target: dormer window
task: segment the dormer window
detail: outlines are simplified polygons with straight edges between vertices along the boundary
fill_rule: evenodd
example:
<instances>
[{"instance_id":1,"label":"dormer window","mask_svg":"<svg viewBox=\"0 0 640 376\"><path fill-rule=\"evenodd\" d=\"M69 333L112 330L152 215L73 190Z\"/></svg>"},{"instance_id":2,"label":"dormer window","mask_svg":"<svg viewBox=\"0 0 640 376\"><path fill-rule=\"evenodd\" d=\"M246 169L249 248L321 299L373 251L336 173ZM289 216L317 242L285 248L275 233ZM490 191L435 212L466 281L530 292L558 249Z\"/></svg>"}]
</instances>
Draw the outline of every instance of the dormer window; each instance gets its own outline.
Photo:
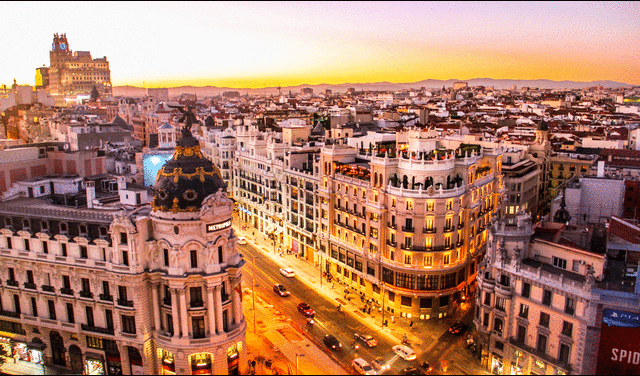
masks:
<instances>
[{"instance_id":1,"label":"dormer window","mask_svg":"<svg viewBox=\"0 0 640 376\"><path fill-rule=\"evenodd\" d=\"M106 238L107 236L107 228L105 227L100 227L99 230L99 234L100 238Z\"/></svg>"},{"instance_id":2,"label":"dormer window","mask_svg":"<svg viewBox=\"0 0 640 376\"><path fill-rule=\"evenodd\" d=\"M60 233L66 234L68 230L68 227L66 223L60 223L59 226Z\"/></svg>"},{"instance_id":3,"label":"dormer window","mask_svg":"<svg viewBox=\"0 0 640 376\"><path fill-rule=\"evenodd\" d=\"M44 232L48 232L49 227L48 226L48 222L46 221L42 221L41 224L41 231Z\"/></svg>"},{"instance_id":4,"label":"dormer window","mask_svg":"<svg viewBox=\"0 0 640 376\"><path fill-rule=\"evenodd\" d=\"M12 225L12 223L11 218L5 218L5 227L11 227Z\"/></svg>"},{"instance_id":5,"label":"dormer window","mask_svg":"<svg viewBox=\"0 0 640 376\"><path fill-rule=\"evenodd\" d=\"M25 219L22 221L23 229L28 230L30 227L30 221L27 219Z\"/></svg>"},{"instance_id":6,"label":"dormer window","mask_svg":"<svg viewBox=\"0 0 640 376\"><path fill-rule=\"evenodd\" d=\"M86 225L80 225L79 228L79 234L82 235L87 235L88 232L87 227Z\"/></svg>"}]
</instances>

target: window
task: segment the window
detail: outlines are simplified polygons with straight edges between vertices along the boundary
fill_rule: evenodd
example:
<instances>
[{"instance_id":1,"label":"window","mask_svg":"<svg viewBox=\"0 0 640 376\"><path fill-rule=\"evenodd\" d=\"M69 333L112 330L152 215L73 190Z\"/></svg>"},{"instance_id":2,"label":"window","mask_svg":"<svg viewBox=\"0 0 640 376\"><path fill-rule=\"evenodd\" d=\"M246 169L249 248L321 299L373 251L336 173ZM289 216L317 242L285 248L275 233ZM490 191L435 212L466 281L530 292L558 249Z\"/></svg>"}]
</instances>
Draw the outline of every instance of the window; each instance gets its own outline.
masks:
<instances>
[{"instance_id":1,"label":"window","mask_svg":"<svg viewBox=\"0 0 640 376\"><path fill-rule=\"evenodd\" d=\"M444 265L448 265L450 262L450 254L448 253L443 255L443 263Z\"/></svg>"},{"instance_id":2,"label":"window","mask_svg":"<svg viewBox=\"0 0 640 376\"><path fill-rule=\"evenodd\" d=\"M530 294L531 286L530 284L525 282L522 287L522 291L521 295L526 298L530 298Z\"/></svg>"},{"instance_id":3,"label":"window","mask_svg":"<svg viewBox=\"0 0 640 376\"><path fill-rule=\"evenodd\" d=\"M424 266L432 266L433 264L433 257L431 256L424 256Z\"/></svg>"},{"instance_id":4,"label":"window","mask_svg":"<svg viewBox=\"0 0 640 376\"><path fill-rule=\"evenodd\" d=\"M501 319L497 318L495 318L494 322L494 326L493 330L499 335L502 335L503 329L503 322Z\"/></svg>"},{"instance_id":5,"label":"window","mask_svg":"<svg viewBox=\"0 0 640 376\"><path fill-rule=\"evenodd\" d=\"M61 243L61 252L63 257L66 257L67 255L67 244L65 243Z\"/></svg>"},{"instance_id":6,"label":"window","mask_svg":"<svg viewBox=\"0 0 640 376\"><path fill-rule=\"evenodd\" d=\"M485 292L485 296L484 305L490 306L491 304L491 296L492 294L488 292Z\"/></svg>"},{"instance_id":7,"label":"window","mask_svg":"<svg viewBox=\"0 0 640 376\"><path fill-rule=\"evenodd\" d=\"M128 251L122 251L122 264L126 266L129 266L129 262Z\"/></svg>"},{"instance_id":8,"label":"window","mask_svg":"<svg viewBox=\"0 0 640 376\"><path fill-rule=\"evenodd\" d=\"M203 307L202 291L202 287L191 287L190 289L189 287L190 297L190 306L193 307Z\"/></svg>"},{"instance_id":9,"label":"window","mask_svg":"<svg viewBox=\"0 0 640 376\"><path fill-rule=\"evenodd\" d=\"M433 211L434 209L434 203L433 201L429 201L428 203L427 201L427 210L429 211Z\"/></svg>"},{"instance_id":10,"label":"window","mask_svg":"<svg viewBox=\"0 0 640 376\"><path fill-rule=\"evenodd\" d=\"M38 315L37 305L35 297L31 297L30 302L31 300L31 304L32 316L33 316L37 317Z\"/></svg>"},{"instance_id":11,"label":"window","mask_svg":"<svg viewBox=\"0 0 640 376\"><path fill-rule=\"evenodd\" d=\"M544 354L546 353L547 341L547 337L541 334L538 335L538 340L536 348L537 351Z\"/></svg>"},{"instance_id":12,"label":"window","mask_svg":"<svg viewBox=\"0 0 640 376\"><path fill-rule=\"evenodd\" d=\"M521 343L525 343L526 339L526 327L521 325L518 325L517 332L517 342Z\"/></svg>"},{"instance_id":13,"label":"window","mask_svg":"<svg viewBox=\"0 0 640 376\"><path fill-rule=\"evenodd\" d=\"M544 312L541 312L540 314L540 318L539 325L548 328L549 326L550 319L550 315Z\"/></svg>"},{"instance_id":14,"label":"window","mask_svg":"<svg viewBox=\"0 0 640 376\"><path fill-rule=\"evenodd\" d=\"M522 304L521 302L520 307L519 316L522 318L528 318L528 305Z\"/></svg>"},{"instance_id":15,"label":"window","mask_svg":"<svg viewBox=\"0 0 640 376\"><path fill-rule=\"evenodd\" d=\"M48 242L44 241L43 240L42 245L43 253L48 254Z\"/></svg>"},{"instance_id":16,"label":"window","mask_svg":"<svg viewBox=\"0 0 640 376\"><path fill-rule=\"evenodd\" d=\"M169 267L169 250L167 249L163 249L164 266Z\"/></svg>"},{"instance_id":17,"label":"window","mask_svg":"<svg viewBox=\"0 0 640 376\"><path fill-rule=\"evenodd\" d=\"M122 300L128 300L127 297L127 287L125 286L118 286L119 299Z\"/></svg>"},{"instance_id":18,"label":"window","mask_svg":"<svg viewBox=\"0 0 640 376\"><path fill-rule=\"evenodd\" d=\"M489 321L489 313L486 313L485 311L483 318L483 325L484 327L488 327Z\"/></svg>"},{"instance_id":19,"label":"window","mask_svg":"<svg viewBox=\"0 0 640 376\"><path fill-rule=\"evenodd\" d=\"M190 252L190 258L191 268L195 268L199 267L196 265L198 264L197 259L197 251L193 250L191 251Z\"/></svg>"},{"instance_id":20,"label":"window","mask_svg":"<svg viewBox=\"0 0 640 376\"><path fill-rule=\"evenodd\" d=\"M166 330L168 333L173 334L173 319L171 314L167 314L166 317Z\"/></svg>"},{"instance_id":21,"label":"window","mask_svg":"<svg viewBox=\"0 0 640 376\"><path fill-rule=\"evenodd\" d=\"M205 338L205 326L204 319L203 315L198 317L193 317L192 320L192 334L194 339L201 338Z\"/></svg>"},{"instance_id":22,"label":"window","mask_svg":"<svg viewBox=\"0 0 640 376\"><path fill-rule=\"evenodd\" d=\"M413 210L413 201L409 200L407 200L406 203L406 210Z\"/></svg>"},{"instance_id":23,"label":"window","mask_svg":"<svg viewBox=\"0 0 640 376\"><path fill-rule=\"evenodd\" d=\"M496 297L495 308L501 311L505 311L506 299L500 297Z\"/></svg>"},{"instance_id":24,"label":"window","mask_svg":"<svg viewBox=\"0 0 640 376\"><path fill-rule=\"evenodd\" d=\"M105 296L109 296L110 294L109 286L109 282L107 281L103 281L102 284L103 293Z\"/></svg>"},{"instance_id":25,"label":"window","mask_svg":"<svg viewBox=\"0 0 640 376\"><path fill-rule=\"evenodd\" d=\"M30 251L30 243L29 239L24 239L24 248L26 251Z\"/></svg>"},{"instance_id":26,"label":"window","mask_svg":"<svg viewBox=\"0 0 640 376\"><path fill-rule=\"evenodd\" d=\"M580 261L578 260L573 260L572 267L572 271L575 272L579 272Z\"/></svg>"},{"instance_id":27,"label":"window","mask_svg":"<svg viewBox=\"0 0 640 376\"><path fill-rule=\"evenodd\" d=\"M552 292L548 290L543 290L543 297L542 304L550 307L552 303Z\"/></svg>"},{"instance_id":28,"label":"window","mask_svg":"<svg viewBox=\"0 0 640 376\"><path fill-rule=\"evenodd\" d=\"M93 311L92 307L86 305L85 310L87 326L91 327L95 327L94 317L93 315Z\"/></svg>"},{"instance_id":29,"label":"window","mask_svg":"<svg viewBox=\"0 0 640 376\"><path fill-rule=\"evenodd\" d=\"M495 343L495 347L498 351L499 350L503 351L504 349L504 343L499 341L496 341Z\"/></svg>"},{"instance_id":30,"label":"window","mask_svg":"<svg viewBox=\"0 0 640 376\"><path fill-rule=\"evenodd\" d=\"M87 247L82 245L79 247L80 251L80 258L83 259L87 259L88 257Z\"/></svg>"},{"instance_id":31,"label":"window","mask_svg":"<svg viewBox=\"0 0 640 376\"><path fill-rule=\"evenodd\" d=\"M106 325L107 329L113 330L114 326L113 321L113 314L111 310L107 309L105 311L105 315Z\"/></svg>"},{"instance_id":32,"label":"window","mask_svg":"<svg viewBox=\"0 0 640 376\"><path fill-rule=\"evenodd\" d=\"M27 270L27 283L34 284L34 280L33 271L29 270Z\"/></svg>"},{"instance_id":33,"label":"window","mask_svg":"<svg viewBox=\"0 0 640 376\"><path fill-rule=\"evenodd\" d=\"M223 263L223 248L224 247L220 246L218 248L218 263Z\"/></svg>"},{"instance_id":34,"label":"window","mask_svg":"<svg viewBox=\"0 0 640 376\"><path fill-rule=\"evenodd\" d=\"M572 335L573 324L569 322L565 321L563 321L562 334L566 336L571 337Z\"/></svg>"},{"instance_id":35,"label":"window","mask_svg":"<svg viewBox=\"0 0 640 376\"><path fill-rule=\"evenodd\" d=\"M562 269L566 269L567 260L563 259L553 256L552 258L553 264L554 266Z\"/></svg>"},{"instance_id":36,"label":"window","mask_svg":"<svg viewBox=\"0 0 640 376\"><path fill-rule=\"evenodd\" d=\"M401 296L401 305L407 307L411 307L412 303L412 301L411 297L405 296Z\"/></svg>"},{"instance_id":37,"label":"window","mask_svg":"<svg viewBox=\"0 0 640 376\"><path fill-rule=\"evenodd\" d=\"M81 278L82 288L82 292L89 293L90 291L90 282L88 278Z\"/></svg>"},{"instance_id":38,"label":"window","mask_svg":"<svg viewBox=\"0 0 640 376\"><path fill-rule=\"evenodd\" d=\"M62 276L63 280L63 287L67 289L69 289L71 288L70 281L70 277L65 275L66 276Z\"/></svg>"},{"instance_id":39,"label":"window","mask_svg":"<svg viewBox=\"0 0 640 376\"><path fill-rule=\"evenodd\" d=\"M54 320L56 320L56 317L55 304L53 300L48 300L49 319Z\"/></svg>"},{"instance_id":40,"label":"window","mask_svg":"<svg viewBox=\"0 0 640 376\"><path fill-rule=\"evenodd\" d=\"M563 343L560 343L559 350L558 361L561 363L567 363L569 362L570 354L570 346L567 345Z\"/></svg>"},{"instance_id":41,"label":"window","mask_svg":"<svg viewBox=\"0 0 640 376\"><path fill-rule=\"evenodd\" d=\"M121 232L120 235L120 244L127 244L127 234L123 232Z\"/></svg>"},{"instance_id":42,"label":"window","mask_svg":"<svg viewBox=\"0 0 640 376\"><path fill-rule=\"evenodd\" d=\"M446 210L452 210L453 206L453 200L448 200L446 204Z\"/></svg>"},{"instance_id":43,"label":"window","mask_svg":"<svg viewBox=\"0 0 640 376\"><path fill-rule=\"evenodd\" d=\"M135 320L135 316L129 316L123 315L121 317L122 325L122 329L123 333L136 334Z\"/></svg>"},{"instance_id":44,"label":"window","mask_svg":"<svg viewBox=\"0 0 640 376\"><path fill-rule=\"evenodd\" d=\"M567 297L565 300L565 307L564 312L568 314L573 315L575 314L575 300Z\"/></svg>"},{"instance_id":45,"label":"window","mask_svg":"<svg viewBox=\"0 0 640 376\"><path fill-rule=\"evenodd\" d=\"M410 265L412 262L412 258L411 254L405 254L404 257L404 263L408 265Z\"/></svg>"},{"instance_id":46,"label":"window","mask_svg":"<svg viewBox=\"0 0 640 376\"><path fill-rule=\"evenodd\" d=\"M432 299L430 298L420 298L420 308L431 308L432 306Z\"/></svg>"}]
</instances>

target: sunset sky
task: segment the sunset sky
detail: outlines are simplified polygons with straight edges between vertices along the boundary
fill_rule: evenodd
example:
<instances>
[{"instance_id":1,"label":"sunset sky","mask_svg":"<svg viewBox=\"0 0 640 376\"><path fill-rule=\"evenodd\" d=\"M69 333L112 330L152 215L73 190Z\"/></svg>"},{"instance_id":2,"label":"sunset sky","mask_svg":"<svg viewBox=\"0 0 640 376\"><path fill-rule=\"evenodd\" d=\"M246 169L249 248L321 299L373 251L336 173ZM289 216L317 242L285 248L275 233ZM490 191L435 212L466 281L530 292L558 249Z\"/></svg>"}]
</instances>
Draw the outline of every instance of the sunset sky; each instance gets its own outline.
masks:
<instances>
[{"instance_id":1,"label":"sunset sky","mask_svg":"<svg viewBox=\"0 0 640 376\"><path fill-rule=\"evenodd\" d=\"M113 86L166 87L188 85L207 85L246 88L328 83L413 82L425 79L470 79L474 78L571 80L578 81L611 80L640 85L640 2L407 2L330 2L242 2L236 3L200 2L122 2L0 2L3 50L0 54L0 84L34 84L35 68L49 64L49 54L54 33L66 33L72 51L90 51L94 58L108 56Z\"/></svg>"}]
</instances>

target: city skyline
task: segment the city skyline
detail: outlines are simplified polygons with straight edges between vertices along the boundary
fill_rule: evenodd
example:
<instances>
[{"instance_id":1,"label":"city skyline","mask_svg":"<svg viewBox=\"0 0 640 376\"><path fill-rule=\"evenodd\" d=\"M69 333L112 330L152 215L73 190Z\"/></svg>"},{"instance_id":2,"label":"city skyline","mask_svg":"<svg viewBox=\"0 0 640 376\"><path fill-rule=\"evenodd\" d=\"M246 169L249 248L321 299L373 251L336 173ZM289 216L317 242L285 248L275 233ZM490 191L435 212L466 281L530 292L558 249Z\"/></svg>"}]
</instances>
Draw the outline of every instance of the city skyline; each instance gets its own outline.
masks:
<instances>
[{"instance_id":1,"label":"city skyline","mask_svg":"<svg viewBox=\"0 0 640 376\"><path fill-rule=\"evenodd\" d=\"M1 2L3 8L9 17L5 22L7 53L0 56L0 83L10 85L15 77L18 84L33 85L36 67L48 65L53 33L66 33L72 51L91 51L93 58L106 56L110 64L113 86L171 87L187 85L241 88L375 82L414 82L427 79L470 79L484 77L499 79L538 79L584 81L609 80L640 85L640 35L634 21L640 18L640 5L632 2L506 3L429 2L377 3L180 3L27 3ZM21 23L33 18L34 10L43 17L26 29Z\"/></svg>"}]
</instances>

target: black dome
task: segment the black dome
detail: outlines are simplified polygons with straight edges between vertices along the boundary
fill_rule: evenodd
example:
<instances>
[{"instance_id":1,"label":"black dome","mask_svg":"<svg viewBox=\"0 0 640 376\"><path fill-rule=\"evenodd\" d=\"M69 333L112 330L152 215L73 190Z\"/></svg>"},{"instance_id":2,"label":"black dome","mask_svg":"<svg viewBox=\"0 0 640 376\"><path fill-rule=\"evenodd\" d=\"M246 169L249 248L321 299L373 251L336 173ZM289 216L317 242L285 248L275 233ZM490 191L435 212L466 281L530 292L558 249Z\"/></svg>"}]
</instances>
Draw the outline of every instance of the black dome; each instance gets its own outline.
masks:
<instances>
[{"instance_id":1,"label":"black dome","mask_svg":"<svg viewBox=\"0 0 640 376\"><path fill-rule=\"evenodd\" d=\"M202 155L198 141L188 129L183 129L181 139L177 141L173 157L159 170L154 187L154 194L152 206L154 210L169 212L195 212L200 210L203 200L211 194L215 193L220 189L226 191L226 185L221 176L218 168L208 159Z\"/></svg>"},{"instance_id":2,"label":"black dome","mask_svg":"<svg viewBox=\"0 0 640 376\"><path fill-rule=\"evenodd\" d=\"M538 125L538 130L543 131L548 131L549 129L548 123L547 123L543 120L541 120Z\"/></svg>"}]
</instances>

